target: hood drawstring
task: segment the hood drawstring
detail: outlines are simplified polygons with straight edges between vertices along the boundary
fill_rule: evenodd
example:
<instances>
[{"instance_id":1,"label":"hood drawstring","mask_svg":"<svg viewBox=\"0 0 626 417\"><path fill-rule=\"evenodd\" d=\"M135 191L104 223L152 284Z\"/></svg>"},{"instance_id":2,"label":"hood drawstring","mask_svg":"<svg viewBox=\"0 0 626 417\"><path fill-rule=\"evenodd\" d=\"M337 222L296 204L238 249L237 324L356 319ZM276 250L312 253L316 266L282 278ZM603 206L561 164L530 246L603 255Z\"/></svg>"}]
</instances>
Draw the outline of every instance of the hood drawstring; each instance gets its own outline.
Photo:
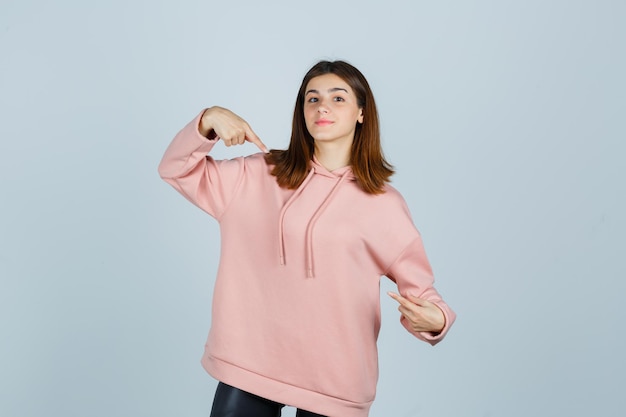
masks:
<instances>
[{"instance_id":1,"label":"hood drawstring","mask_svg":"<svg viewBox=\"0 0 626 417\"><path fill-rule=\"evenodd\" d=\"M290 198L287 201L282 208L279 215L279 250L280 264L285 266L285 259L284 236L284 219L286 211L293 202L299 195L314 175L314 167L309 172L309 173L305 179Z\"/></svg>"},{"instance_id":2,"label":"hood drawstring","mask_svg":"<svg viewBox=\"0 0 626 417\"><path fill-rule=\"evenodd\" d=\"M313 264L313 229L316 222L329 203L343 181L350 173L350 171L346 171L339 179L323 202L318 208L310 220L306 230L305 242L306 244L305 251L306 249L306 263L307 277L310 278L314 277Z\"/></svg>"},{"instance_id":3,"label":"hood drawstring","mask_svg":"<svg viewBox=\"0 0 626 417\"><path fill-rule=\"evenodd\" d=\"M305 237L305 243L306 269L307 277L311 278L314 277L313 264L313 231L315 224L332 199L342 182L347 178L352 178L353 173L349 169L341 175L331 190L322 203L317 209L311 218L307 226ZM317 168L313 166L305 179L290 198L286 201L279 214L279 256L281 265L286 265L286 259L284 237L284 220L286 212L295 200L296 200L313 177Z\"/></svg>"}]
</instances>

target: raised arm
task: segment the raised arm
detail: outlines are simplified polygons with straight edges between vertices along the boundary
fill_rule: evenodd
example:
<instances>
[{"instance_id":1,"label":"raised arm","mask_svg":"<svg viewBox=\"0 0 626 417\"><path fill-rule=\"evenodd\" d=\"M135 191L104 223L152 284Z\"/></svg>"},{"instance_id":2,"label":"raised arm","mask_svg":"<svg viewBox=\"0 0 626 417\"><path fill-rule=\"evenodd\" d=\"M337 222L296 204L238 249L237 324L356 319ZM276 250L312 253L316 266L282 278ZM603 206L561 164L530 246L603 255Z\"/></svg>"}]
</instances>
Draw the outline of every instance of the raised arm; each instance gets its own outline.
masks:
<instances>
[{"instance_id":1,"label":"raised arm","mask_svg":"<svg viewBox=\"0 0 626 417\"><path fill-rule=\"evenodd\" d=\"M215 106L202 112L176 135L163 156L158 169L160 176L190 201L218 219L234 194L243 175L245 163L243 157L230 160L215 160L207 155L220 138L228 146L250 142L265 151L266 147L243 119L226 109Z\"/></svg>"}]
</instances>

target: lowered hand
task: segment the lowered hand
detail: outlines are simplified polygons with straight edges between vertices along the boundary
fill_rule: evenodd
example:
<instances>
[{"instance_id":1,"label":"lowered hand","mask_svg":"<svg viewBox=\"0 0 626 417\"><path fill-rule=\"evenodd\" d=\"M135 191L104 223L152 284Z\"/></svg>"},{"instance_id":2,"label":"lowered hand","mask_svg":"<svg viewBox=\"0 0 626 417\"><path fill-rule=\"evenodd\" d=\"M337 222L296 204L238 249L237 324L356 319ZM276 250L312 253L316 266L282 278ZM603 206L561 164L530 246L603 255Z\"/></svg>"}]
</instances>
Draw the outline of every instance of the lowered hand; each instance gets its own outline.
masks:
<instances>
[{"instance_id":1,"label":"lowered hand","mask_svg":"<svg viewBox=\"0 0 626 417\"><path fill-rule=\"evenodd\" d=\"M388 291L388 295L399 303L398 309L403 317L409 322L411 329L415 332L425 332L440 333L445 326L445 316L439 307L433 303L427 300L409 295L406 297Z\"/></svg>"}]
</instances>

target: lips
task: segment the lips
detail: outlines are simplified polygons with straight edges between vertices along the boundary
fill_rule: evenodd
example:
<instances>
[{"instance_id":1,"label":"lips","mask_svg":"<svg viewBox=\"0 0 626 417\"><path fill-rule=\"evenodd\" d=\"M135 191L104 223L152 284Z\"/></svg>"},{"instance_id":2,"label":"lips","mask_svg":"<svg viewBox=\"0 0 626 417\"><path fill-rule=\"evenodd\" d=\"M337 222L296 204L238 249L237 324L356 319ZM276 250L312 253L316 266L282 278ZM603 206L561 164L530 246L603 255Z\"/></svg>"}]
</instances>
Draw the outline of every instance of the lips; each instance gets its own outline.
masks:
<instances>
[{"instance_id":1,"label":"lips","mask_svg":"<svg viewBox=\"0 0 626 417\"><path fill-rule=\"evenodd\" d=\"M328 120L324 119L320 119L315 122L316 125L321 126L327 126L332 124L335 122Z\"/></svg>"}]
</instances>

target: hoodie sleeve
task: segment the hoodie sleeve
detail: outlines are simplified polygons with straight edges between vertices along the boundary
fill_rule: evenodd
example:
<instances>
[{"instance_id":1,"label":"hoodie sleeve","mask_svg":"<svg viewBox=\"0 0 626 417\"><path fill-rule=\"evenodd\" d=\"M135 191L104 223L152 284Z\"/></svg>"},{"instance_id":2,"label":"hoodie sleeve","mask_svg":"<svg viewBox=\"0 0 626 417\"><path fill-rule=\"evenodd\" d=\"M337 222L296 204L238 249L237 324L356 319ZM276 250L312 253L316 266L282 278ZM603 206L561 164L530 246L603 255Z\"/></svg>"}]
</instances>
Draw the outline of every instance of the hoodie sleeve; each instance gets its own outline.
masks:
<instances>
[{"instance_id":1,"label":"hoodie sleeve","mask_svg":"<svg viewBox=\"0 0 626 417\"><path fill-rule=\"evenodd\" d=\"M405 318L401 316L401 323L409 332L418 338L433 345L442 340L453 323L456 317L456 315L444 301L433 285L434 281L432 270L424 249L421 238L418 234L402 251L388 269L385 275L391 279L397 284L400 294L405 297L409 294L421 298L425 299L437 305L442 311L445 317L445 325L443 329L440 333L434 334L430 332L414 332Z\"/></svg>"},{"instance_id":2,"label":"hoodie sleeve","mask_svg":"<svg viewBox=\"0 0 626 417\"><path fill-rule=\"evenodd\" d=\"M186 198L194 204L218 220L235 194L243 176L244 164L244 158L237 158L230 160L222 160L216 161L207 154L219 139L208 139L200 134L198 128L202 112L176 135L166 151L159 165L158 170L161 178L171 185Z\"/></svg>"}]
</instances>

